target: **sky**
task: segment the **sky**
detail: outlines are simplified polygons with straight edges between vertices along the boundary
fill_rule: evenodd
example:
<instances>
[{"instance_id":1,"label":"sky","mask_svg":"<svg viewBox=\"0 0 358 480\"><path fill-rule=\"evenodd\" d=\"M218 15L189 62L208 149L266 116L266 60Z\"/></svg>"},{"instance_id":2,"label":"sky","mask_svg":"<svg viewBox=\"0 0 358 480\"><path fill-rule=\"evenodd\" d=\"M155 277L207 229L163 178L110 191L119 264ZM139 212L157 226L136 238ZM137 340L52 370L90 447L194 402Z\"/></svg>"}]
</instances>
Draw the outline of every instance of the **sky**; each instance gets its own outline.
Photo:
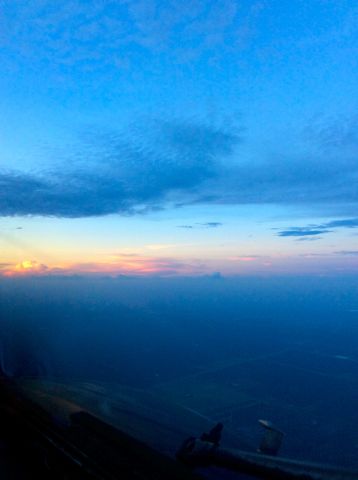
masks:
<instances>
[{"instance_id":1,"label":"sky","mask_svg":"<svg viewBox=\"0 0 358 480\"><path fill-rule=\"evenodd\" d=\"M112 276L124 275L151 276L316 275L356 274L358 267L358 6L354 0L192 0L111 0L1 0L0 11L0 276L65 275Z\"/></svg>"}]
</instances>

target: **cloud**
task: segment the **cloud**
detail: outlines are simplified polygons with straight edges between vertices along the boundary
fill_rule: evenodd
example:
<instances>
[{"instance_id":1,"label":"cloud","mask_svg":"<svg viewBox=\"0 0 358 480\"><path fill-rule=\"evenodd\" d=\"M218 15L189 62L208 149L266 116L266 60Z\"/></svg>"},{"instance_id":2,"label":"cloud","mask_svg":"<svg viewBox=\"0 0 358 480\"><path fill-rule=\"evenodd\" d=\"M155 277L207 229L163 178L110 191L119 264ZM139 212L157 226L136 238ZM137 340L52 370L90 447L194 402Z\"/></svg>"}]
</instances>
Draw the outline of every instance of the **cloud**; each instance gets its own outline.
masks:
<instances>
[{"instance_id":1,"label":"cloud","mask_svg":"<svg viewBox=\"0 0 358 480\"><path fill-rule=\"evenodd\" d=\"M340 255L354 256L358 256L358 250L351 250L353 251L345 250L341 250L343 251L338 251L334 252L335 254Z\"/></svg>"},{"instance_id":2,"label":"cloud","mask_svg":"<svg viewBox=\"0 0 358 480\"><path fill-rule=\"evenodd\" d=\"M183 261L169 257L156 257L147 255L122 253L110 255L102 261L71 263L60 265L45 265L35 260L26 260L16 265L6 264L0 265L0 276L12 277L23 276L66 276L66 277L75 275L88 276L102 276L104 275L114 277L119 275L140 276L151 276L156 275L160 276L183 275L200 275L206 272L206 267L199 261Z\"/></svg>"},{"instance_id":3,"label":"cloud","mask_svg":"<svg viewBox=\"0 0 358 480\"><path fill-rule=\"evenodd\" d=\"M278 204L310 206L328 210L334 208L340 213L345 212L348 204L358 206L358 191L356 187L358 179L358 137L357 133L358 123L358 115L347 118L337 119L333 121L325 120L325 128L327 132L323 141L321 130L313 123L310 135L300 132L286 132L291 141L286 144L284 140L277 138L275 148L259 157L253 148L253 156L249 161L237 154L238 161L228 164L226 169L222 170L221 175L212 185L211 194L216 197L216 202L238 204L249 203L256 204L273 203Z\"/></svg>"},{"instance_id":4,"label":"cloud","mask_svg":"<svg viewBox=\"0 0 358 480\"><path fill-rule=\"evenodd\" d=\"M259 255L241 255L239 256L231 257L230 260L232 260L242 262L254 262L258 260L259 259L266 258L265 256Z\"/></svg>"},{"instance_id":5,"label":"cloud","mask_svg":"<svg viewBox=\"0 0 358 480\"><path fill-rule=\"evenodd\" d=\"M179 225L178 228L190 229L203 228L217 228L223 225L223 223L219 222L206 222L204 223L196 223L193 225Z\"/></svg>"},{"instance_id":6,"label":"cloud","mask_svg":"<svg viewBox=\"0 0 358 480\"><path fill-rule=\"evenodd\" d=\"M208 222L204 223L201 223L200 225L207 228L215 228L219 227L223 225L221 222Z\"/></svg>"},{"instance_id":7,"label":"cloud","mask_svg":"<svg viewBox=\"0 0 358 480\"><path fill-rule=\"evenodd\" d=\"M327 228L342 228L340 227L349 228L357 228L358 226L358 218L351 218L349 219L336 220L326 223L325 226Z\"/></svg>"},{"instance_id":8,"label":"cloud","mask_svg":"<svg viewBox=\"0 0 358 480\"><path fill-rule=\"evenodd\" d=\"M137 121L121 131L98 132L91 130L82 135L82 145L77 151L69 152L61 167L37 173L27 173L10 170L0 170L0 216L36 215L74 218L113 214L130 215L147 213L171 207L179 208L186 205L201 204L271 204L302 205L323 210L333 208L339 213L358 205L358 191L355 186L358 179L358 163L352 153L352 141L348 150L343 149L341 154L333 145L330 150L310 152L304 155L284 154L272 154L248 161L240 149L243 142L241 130L229 123L216 125L195 118L185 120L171 119ZM333 220L327 224L285 229L280 232L279 236L303 237L327 233L331 229L346 227L355 228L358 219ZM220 222L207 222L200 224L183 224L179 228L217 228Z\"/></svg>"},{"instance_id":9,"label":"cloud","mask_svg":"<svg viewBox=\"0 0 358 480\"><path fill-rule=\"evenodd\" d=\"M223 50L233 51L238 30L249 25L258 13L251 7L238 9L236 0L221 0L178 2L174 0L163 2L156 0L137 0L113 2L100 2L96 0L89 0L84 3L78 0L64 0L60 3L49 0L33 0L24 4L11 0L3 0L2 5L2 50L6 52L12 66L16 62L21 65L24 59L31 60L31 68L47 68L58 71L65 76L75 68L86 72L86 77L96 72L97 78L111 70L126 69L152 54L159 55L170 55L170 59L185 62L195 61L205 55L215 56L221 54Z\"/></svg>"},{"instance_id":10,"label":"cloud","mask_svg":"<svg viewBox=\"0 0 358 480\"><path fill-rule=\"evenodd\" d=\"M87 217L117 213L128 215L156 210L178 199L186 199L188 203L194 202L202 184L217 175L218 166L224 157L230 155L241 139L235 131L211 126L198 122L163 121L134 127L126 135L122 133L88 134L86 151L82 154L84 158L79 160L73 168L59 168L36 175L6 170L0 171L0 216L37 215L63 217ZM211 227L219 222L212 222Z\"/></svg>"},{"instance_id":11,"label":"cloud","mask_svg":"<svg viewBox=\"0 0 358 480\"><path fill-rule=\"evenodd\" d=\"M319 236L311 236L313 237L308 236L304 236L302 237L296 238L296 241L304 242L308 242L320 240L323 237Z\"/></svg>"},{"instance_id":12,"label":"cloud","mask_svg":"<svg viewBox=\"0 0 358 480\"><path fill-rule=\"evenodd\" d=\"M298 237L313 236L327 233L330 231L323 229L313 229L302 227L292 227L292 228L285 230L280 231L277 235L283 237Z\"/></svg>"},{"instance_id":13,"label":"cloud","mask_svg":"<svg viewBox=\"0 0 358 480\"><path fill-rule=\"evenodd\" d=\"M0 264L0 275L11 277L9 276L16 276L41 275L49 273L49 267L46 265L36 261L37 260L25 260L15 265L7 264Z\"/></svg>"},{"instance_id":14,"label":"cloud","mask_svg":"<svg viewBox=\"0 0 358 480\"><path fill-rule=\"evenodd\" d=\"M323 117L318 117L311 125L307 125L304 130L304 134L310 142L313 142L316 146L324 151L324 152L334 150L355 152L358 145L358 115L331 119Z\"/></svg>"},{"instance_id":15,"label":"cloud","mask_svg":"<svg viewBox=\"0 0 358 480\"><path fill-rule=\"evenodd\" d=\"M276 236L287 237L313 237L318 235L330 233L334 230L331 229L344 228L358 228L358 218L351 218L347 219L342 219L330 221L319 225L311 225L304 227L291 227L287 229L279 231Z\"/></svg>"}]
</instances>

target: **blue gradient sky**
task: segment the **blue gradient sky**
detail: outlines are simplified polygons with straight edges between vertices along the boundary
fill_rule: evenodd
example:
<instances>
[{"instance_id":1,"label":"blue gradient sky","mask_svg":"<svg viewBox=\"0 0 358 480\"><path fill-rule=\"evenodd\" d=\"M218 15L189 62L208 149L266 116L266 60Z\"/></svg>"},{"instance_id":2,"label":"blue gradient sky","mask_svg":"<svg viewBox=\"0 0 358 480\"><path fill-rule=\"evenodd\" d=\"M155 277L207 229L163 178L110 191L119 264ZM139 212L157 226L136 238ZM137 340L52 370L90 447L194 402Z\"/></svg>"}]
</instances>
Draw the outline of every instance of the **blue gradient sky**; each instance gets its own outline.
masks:
<instances>
[{"instance_id":1,"label":"blue gradient sky","mask_svg":"<svg viewBox=\"0 0 358 480\"><path fill-rule=\"evenodd\" d=\"M200 275L220 272L224 275L247 274L332 274L357 272L358 263L358 133L357 91L358 7L355 1L304 0L224 1L83 1L2 1L0 101L0 271L4 274L89 274Z\"/></svg>"}]
</instances>

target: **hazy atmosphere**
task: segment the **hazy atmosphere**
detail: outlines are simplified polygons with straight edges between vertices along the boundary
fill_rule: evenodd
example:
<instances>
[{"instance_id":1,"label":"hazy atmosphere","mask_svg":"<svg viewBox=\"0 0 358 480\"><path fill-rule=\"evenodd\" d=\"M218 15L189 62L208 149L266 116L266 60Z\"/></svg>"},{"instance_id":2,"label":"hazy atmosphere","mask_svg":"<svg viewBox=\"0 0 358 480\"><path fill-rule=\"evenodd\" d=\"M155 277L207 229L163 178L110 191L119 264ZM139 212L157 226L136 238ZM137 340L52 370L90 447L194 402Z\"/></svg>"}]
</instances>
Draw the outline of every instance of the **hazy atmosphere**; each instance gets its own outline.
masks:
<instances>
[{"instance_id":1,"label":"hazy atmosphere","mask_svg":"<svg viewBox=\"0 0 358 480\"><path fill-rule=\"evenodd\" d=\"M270 418L286 432L283 455L357 468L358 324L358 4L352 0L165 0L61 0L0 1L0 362L2 371L11 378L39 378L75 382L82 380L140 389L168 403L175 403L211 421L221 421L233 432L255 446L257 418Z\"/></svg>"}]
</instances>

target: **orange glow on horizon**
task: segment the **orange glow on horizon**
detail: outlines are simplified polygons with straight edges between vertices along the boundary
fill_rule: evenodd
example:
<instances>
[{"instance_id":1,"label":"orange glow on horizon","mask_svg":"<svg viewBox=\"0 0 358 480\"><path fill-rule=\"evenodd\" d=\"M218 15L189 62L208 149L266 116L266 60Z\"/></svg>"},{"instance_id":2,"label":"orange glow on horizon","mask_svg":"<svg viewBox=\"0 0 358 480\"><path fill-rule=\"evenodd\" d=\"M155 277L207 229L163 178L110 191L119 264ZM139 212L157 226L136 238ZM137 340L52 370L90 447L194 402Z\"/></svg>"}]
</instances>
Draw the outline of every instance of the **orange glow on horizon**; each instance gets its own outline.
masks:
<instances>
[{"instance_id":1,"label":"orange glow on horizon","mask_svg":"<svg viewBox=\"0 0 358 480\"><path fill-rule=\"evenodd\" d=\"M11 267L8 266L0 272L4 276L10 277L13 276L19 276L39 274L43 274L48 271L48 267L45 265L38 262L34 260L25 260Z\"/></svg>"},{"instance_id":2,"label":"orange glow on horizon","mask_svg":"<svg viewBox=\"0 0 358 480\"><path fill-rule=\"evenodd\" d=\"M14 262L0 263L0 277L53 276L104 276L115 277L120 275L135 276L194 276L209 275L216 271L225 276L238 275L268 274L272 275L279 274L324 274L330 271L335 272L339 271L356 272L358 265L358 257L351 257L347 255L305 256L300 255L290 256L279 255L275 256L245 255L229 257L221 257L202 259L148 256L140 253L120 253L116 254L102 254L94 256L88 260L75 262L67 261L46 264L36 260L25 259L18 263Z\"/></svg>"},{"instance_id":3,"label":"orange glow on horizon","mask_svg":"<svg viewBox=\"0 0 358 480\"><path fill-rule=\"evenodd\" d=\"M160 274L164 275L187 274L196 274L203 273L201 268L194 264L187 263L183 263L175 259L150 257L144 256L137 254L125 255L120 255L110 256L107 261L93 261L77 263L71 263L71 262L54 265L46 265L34 260L25 260L17 264L13 265L8 264L0 270L0 276L11 277L41 275L45 276L62 275L107 275L111 276L122 275L145 275Z\"/></svg>"}]
</instances>

